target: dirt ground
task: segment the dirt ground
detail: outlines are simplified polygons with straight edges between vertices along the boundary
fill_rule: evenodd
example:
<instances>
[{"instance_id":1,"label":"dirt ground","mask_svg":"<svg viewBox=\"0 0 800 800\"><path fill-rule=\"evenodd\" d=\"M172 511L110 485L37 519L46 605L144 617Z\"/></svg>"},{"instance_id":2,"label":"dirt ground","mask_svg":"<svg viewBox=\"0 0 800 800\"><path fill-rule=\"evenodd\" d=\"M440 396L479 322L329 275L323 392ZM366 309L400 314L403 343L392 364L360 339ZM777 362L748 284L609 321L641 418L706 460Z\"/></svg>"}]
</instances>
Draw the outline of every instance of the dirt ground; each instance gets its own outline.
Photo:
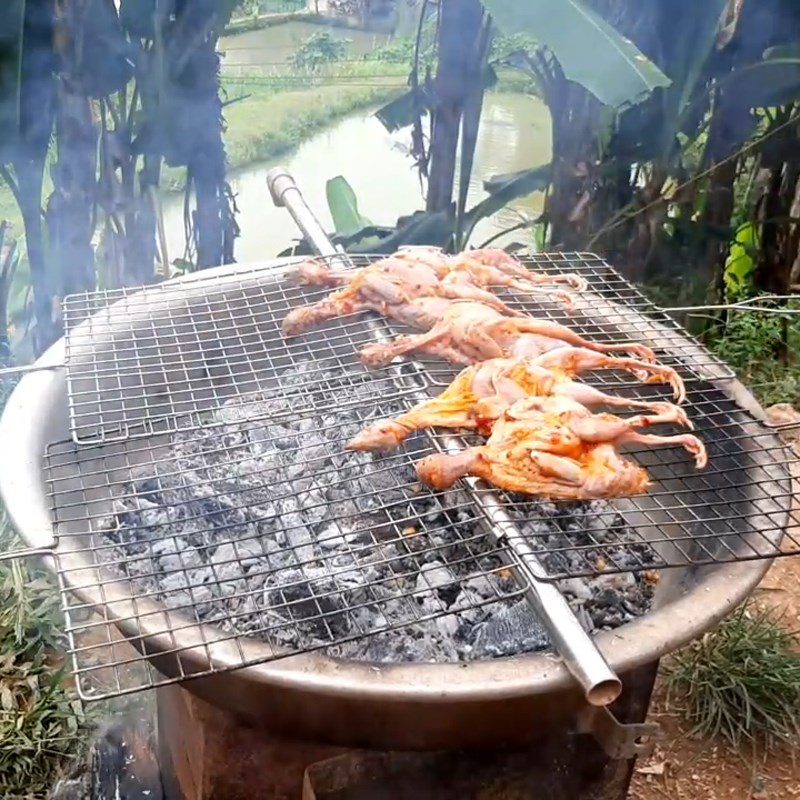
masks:
<instances>
[{"instance_id":1,"label":"dirt ground","mask_svg":"<svg viewBox=\"0 0 800 800\"><path fill-rule=\"evenodd\" d=\"M689 727L674 708L668 706L662 686L658 688L649 719L659 722L664 730L663 741L651 758L639 762L631 789L630 800L762 800L787 800L800 797L800 753L782 752L767 757L750 751L734 752L723 743L689 738ZM773 610L782 615L782 623L790 630L800 631L800 556L776 561L752 598L759 607Z\"/></svg>"}]
</instances>

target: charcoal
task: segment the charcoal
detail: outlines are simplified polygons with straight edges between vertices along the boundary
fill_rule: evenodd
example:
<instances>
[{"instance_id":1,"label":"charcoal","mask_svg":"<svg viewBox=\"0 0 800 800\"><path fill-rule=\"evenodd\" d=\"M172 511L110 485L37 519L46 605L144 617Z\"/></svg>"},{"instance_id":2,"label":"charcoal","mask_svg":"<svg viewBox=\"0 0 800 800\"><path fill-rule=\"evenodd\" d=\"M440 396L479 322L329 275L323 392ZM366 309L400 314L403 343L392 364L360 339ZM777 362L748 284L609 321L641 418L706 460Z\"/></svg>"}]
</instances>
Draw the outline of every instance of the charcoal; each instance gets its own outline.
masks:
<instances>
[{"instance_id":1,"label":"charcoal","mask_svg":"<svg viewBox=\"0 0 800 800\"><path fill-rule=\"evenodd\" d=\"M186 574L183 572L175 572L164 576L160 581L160 588L166 593L176 592L179 590L183 590L188 588L188 582Z\"/></svg>"},{"instance_id":2,"label":"charcoal","mask_svg":"<svg viewBox=\"0 0 800 800\"><path fill-rule=\"evenodd\" d=\"M428 563L424 564L416 581L416 591L422 593L428 592L433 589L440 589L451 585L456 582L456 578L450 569L439 561L435 560Z\"/></svg>"},{"instance_id":3,"label":"charcoal","mask_svg":"<svg viewBox=\"0 0 800 800\"><path fill-rule=\"evenodd\" d=\"M458 617L452 614L441 617L435 618L435 624L444 639L454 639L461 625Z\"/></svg>"},{"instance_id":4,"label":"charcoal","mask_svg":"<svg viewBox=\"0 0 800 800\"><path fill-rule=\"evenodd\" d=\"M595 628L595 624L591 616L583 605L575 609L576 616L583 629L590 633L593 632Z\"/></svg>"},{"instance_id":5,"label":"charcoal","mask_svg":"<svg viewBox=\"0 0 800 800\"><path fill-rule=\"evenodd\" d=\"M210 566L205 566L200 568L188 571L186 573L189 583L192 587L196 587L215 581L214 571Z\"/></svg>"},{"instance_id":6,"label":"charcoal","mask_svg":"<svg viewBox=\"0 0 800 800\"><path fill-rule=\"evenodd\" d=\"M196 550L189 549L184 552L178 552L162 556L158 561L159 568L165 572L171 572L185 568L197 566L201 561L199 554Z\"/></svg>"},{"instance_id":7,"label":"charcoal","mask_svg":"<svg viewBox=\"0 0 800 800\"><path fill-rule=\"evenodd\" d=\"M513 655L520 652L533 651L546 647L548 643L547 634L536 618L527 602L523 600L512 606L503 606L486 621L479 625L474 644L474 649L479 658L488 658Z\"/></svg>"},{"instance_id":8,"label":"charcoal","mask_svg":"<svg viewBox=\"0 0 800 800\"><path fill-rule=\"evenodd\" d=\"M412 462L428 451L426 437L412 436L397 453L383 456L345 451L344 444L369 421L397 414L403 407L360 373L345 375L337 362L299 362L275 377L286 397L255 394L231 399L209 414L210 427L176 433L170 444L171 460L134 467L105 516L94 521L93 530L108 543L96 550L99 560L126 575L135 591L149 594L171 608L235 634L260 638L289 649L319 647L332 656L378 662L465 661L506 656L548 648L548 638L496 553L496 546L462 488L435 495L417 481ZM589 571L601 561L634 569L656 563L657 555L626 526L623 518L606 502L559 504L515 498L509 513L519 521L523 535L553 573ZM586 631L614 628L650 610L653 585L631 574L562 580L558 583ZM314 404L328 407L315 417Z\"/></svg>"},{"instance_id":9,"label":"charcoal","mask_svg":"<svg viewBox=\"0 0 800 800\"><path fill-rule=\"evenodd\" d=\"M592 592L586 581L576 578L570 578L564 580L559 583L560 590L567 596L577 598L581 600L589 600L592 596Z\"/></svg>"}]
</instances>

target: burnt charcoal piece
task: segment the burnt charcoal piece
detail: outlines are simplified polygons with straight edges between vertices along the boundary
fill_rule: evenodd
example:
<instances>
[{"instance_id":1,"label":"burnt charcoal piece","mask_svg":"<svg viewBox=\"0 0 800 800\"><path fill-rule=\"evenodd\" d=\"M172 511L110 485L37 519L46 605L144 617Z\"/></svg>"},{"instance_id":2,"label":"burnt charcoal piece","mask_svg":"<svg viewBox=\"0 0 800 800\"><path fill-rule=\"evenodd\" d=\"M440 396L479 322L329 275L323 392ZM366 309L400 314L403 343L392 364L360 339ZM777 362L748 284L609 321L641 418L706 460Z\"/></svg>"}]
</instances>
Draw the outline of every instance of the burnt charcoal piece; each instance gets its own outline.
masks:
<instances>
[{"instance_id":1,"label":"burnt charcoal piece","mask_svg":"<svg viewBox=\"0 0 800 800\"><path fill-rule=\"evenodd\" d=\"M501 607L493 616L478 626L474 644L474 652L477 658L490 658L514 655L518 653L540 650L548 646L548 635L536 618L527 601L523 600L512 606Z\"/></svg>"}]
</instances>

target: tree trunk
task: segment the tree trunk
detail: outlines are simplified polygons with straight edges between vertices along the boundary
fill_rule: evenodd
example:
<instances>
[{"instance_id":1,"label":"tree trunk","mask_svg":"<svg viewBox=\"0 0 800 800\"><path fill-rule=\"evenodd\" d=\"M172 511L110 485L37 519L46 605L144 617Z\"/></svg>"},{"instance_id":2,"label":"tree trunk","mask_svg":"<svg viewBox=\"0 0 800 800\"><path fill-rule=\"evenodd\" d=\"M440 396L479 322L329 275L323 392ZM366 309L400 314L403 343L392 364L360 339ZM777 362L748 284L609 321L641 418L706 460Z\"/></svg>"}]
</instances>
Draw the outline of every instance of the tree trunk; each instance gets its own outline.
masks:
<instances>
[{"instance_id":1,"label":"tree trunk","mask_svg":"<svg viewBox=\"0 0 800 800\"><path fill-rule=\"evenodd\" d=\"M790 213L792 221L792 232L790 242L789 252L792 259L792 267L790 271L790 290L797 291L796 285L800 282L800 181L798 181L795 188L795 194Z\"/></svg>"},{"instance_id":2,"label":"tree trunk","mask_svg":"<svg viewBox=\"0 0 800 800\"><path fill-rule=\"evenodd\" d=\"M761 218L762 222L761 243L754 281L757 290L772 294L787 294L790 288L792 267L796 256L796 240L793 234L796 227L791 220L791 214L800 177L800 161L785 163L772 168L769 182L761 207Z\"/></svg>"},{"instance_id":3,"label":"tree trunk","mask_svg":"<svg viewBox=\"0 0 800 800\"><path fill-rule=\"evenodd\" d=\"M706 248L706 262L707 273L705 277L708 281L711 295L708 299L715 302L723 300L724 284L724 271L730 248L730 237L723 236L722 231L730 230L735 198L734 189L738 166L738 159L731 159L717 167L710 178L705 208L703 213L702 222L705 230L709 233Z\"/></svg>"},{"instance_id":4,"label":"tree trunk","mask_svg":"<svg viewBox=\"0 0 800 800\"><path fill-rule=\"evenodd\" d=\"M214 19L214 11L199 7L191 8L187 4L177 26L176 38L171 42L169 60L172 65L181 58L185 62L173 74L176 88L191 120L191 146L188 150L187 167L189 184L194 188L197 206L194 218L194 232L198 269L224 264L230 212L226 183L226 156L223 138L223 119L219 77L220 60L216 52L217 39L212 30ZM188 57L185 51L190 48Z\"/></svg>"},{"instance_id":5,"label":"tree trunk","mask_svg":"<svg viewBox=\"0 0 800 800\"><path fill-rule=\"evenodd\" d=\"M94 225L94 197L96 182L97 135L89 101L85 96L72 92L67 77L61 79L58 93L59 103L56 122L57 160L51 171L55 187L47 208L48 232L52 250L52 263L60 296L94 290L96 283L96 272L92 240Z\"/></svg>"},{"instance_id":6,"label":"tree trunk","mask_svg":"<svg viewBox=\"0 0 800 800\"><path fill-rule=\"evenodd\" d=\"M53 45L54 0L27 0L24 21L24 45L21 68L20 126L20 145L13 161L19 191L20 209L24 223L28 260L30 269L35 321L33 336L34 351L39 354L57 339L57 329L54 323L54 293L48 268L41 213L44 168L55 115L55 86L54 71L56 67Z\"/></svg>"},{"instance_id":7,"label":"tree trunk","mask_svg":"<svg viewBox=\"0 0 800 800\"><path fill-rule=\"evenodd\" d=\"M732 110L722 93L717 89L713 98L711 122L702 167L707 168L715 166L709 179L706 201L701 220L706 239L705 274L698 278L709 285L709 301L716 302L724 300L724 272L733 234L731 226L735 202L735 184L740 160L731 156L736 145L730 133L737 110Z\"/></svg>"},{"instance_id":8,"label":"tree trunk","mask_svg":"<svg viewBox=\"0 0 800 800\"><path fill-rule=\"evenodd\" d=\"M480 75L475 76L475 60L480 57L480 43L482 38L483 8L479 0L442 0L440 7L437 72L434 83L436 102L432 123L428 193L426 207L429 212L443 211L451 207L455 180L456 159L461 121L471 79L481 79Z\"/></svg>"},{"instance_id":9,"label":"tree trunk","mask_svg":"<svg viewBox=\"0 0 800 800\"><path fill-rule=\"evenodd\" d=\"M597 160L597 138L595 131L599 103L582 87L566 80L560 68L553 62L546 68L542 60L542 67L550 73L547 103L551 109L553 152L553 175L551 191L546 210L552 245L559 249L570 251L580 250L584 247L595 226L593 167Z\"/></svg>"}]
</instances>

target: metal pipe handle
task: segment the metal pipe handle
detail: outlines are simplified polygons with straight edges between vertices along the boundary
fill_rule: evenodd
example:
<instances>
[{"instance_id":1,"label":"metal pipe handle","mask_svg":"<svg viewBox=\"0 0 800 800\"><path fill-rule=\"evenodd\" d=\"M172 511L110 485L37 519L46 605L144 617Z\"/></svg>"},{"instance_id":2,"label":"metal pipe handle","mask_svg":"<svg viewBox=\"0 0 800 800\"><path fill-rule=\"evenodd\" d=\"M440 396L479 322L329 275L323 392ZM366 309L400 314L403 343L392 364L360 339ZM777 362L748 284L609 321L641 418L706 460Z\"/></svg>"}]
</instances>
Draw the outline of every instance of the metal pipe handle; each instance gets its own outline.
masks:
<instances>
[{"instance_id":1,"label":"metal pipe handle","mask_svg":"<svg viewBox=\"0 0 800 800\"><path fill-rule=\"evenodd\" d=\"M322 257L334 256L342 252L334 246L321 224L307 204L292 175L284 167L276 167L268 172L266 180L273 201L276 206L286 208L314 251Z\"/></svg>"},{"instance_id":2,"label":"metal pipe handle","mask_svg":"<svg viewBox=\"0 0 800 800\"><path fill-rule=\"evenodd\" d=\"M581 686L587 702L593 706L606 706L621 694L622 684L590 637L582 627L563 595L546 577L547 572L494 493L479 479L470 477L465 479L468 493L485 518L492 536L514 556L507 560L520 581L527 586L526 598L547 630L553 644L568 670ZM275 204L286 208L319 256L339 255L341 251L336 249L304 199L295 181L285 168L279 167L269 171L267 182ZM450 452L462 452L463 446L456 437L446 437L443 447ZM387 337L378 324L370 324L378 339L386 341ZM429 399L420 387L417 399Z\"/></svg>"}]
</instances>

